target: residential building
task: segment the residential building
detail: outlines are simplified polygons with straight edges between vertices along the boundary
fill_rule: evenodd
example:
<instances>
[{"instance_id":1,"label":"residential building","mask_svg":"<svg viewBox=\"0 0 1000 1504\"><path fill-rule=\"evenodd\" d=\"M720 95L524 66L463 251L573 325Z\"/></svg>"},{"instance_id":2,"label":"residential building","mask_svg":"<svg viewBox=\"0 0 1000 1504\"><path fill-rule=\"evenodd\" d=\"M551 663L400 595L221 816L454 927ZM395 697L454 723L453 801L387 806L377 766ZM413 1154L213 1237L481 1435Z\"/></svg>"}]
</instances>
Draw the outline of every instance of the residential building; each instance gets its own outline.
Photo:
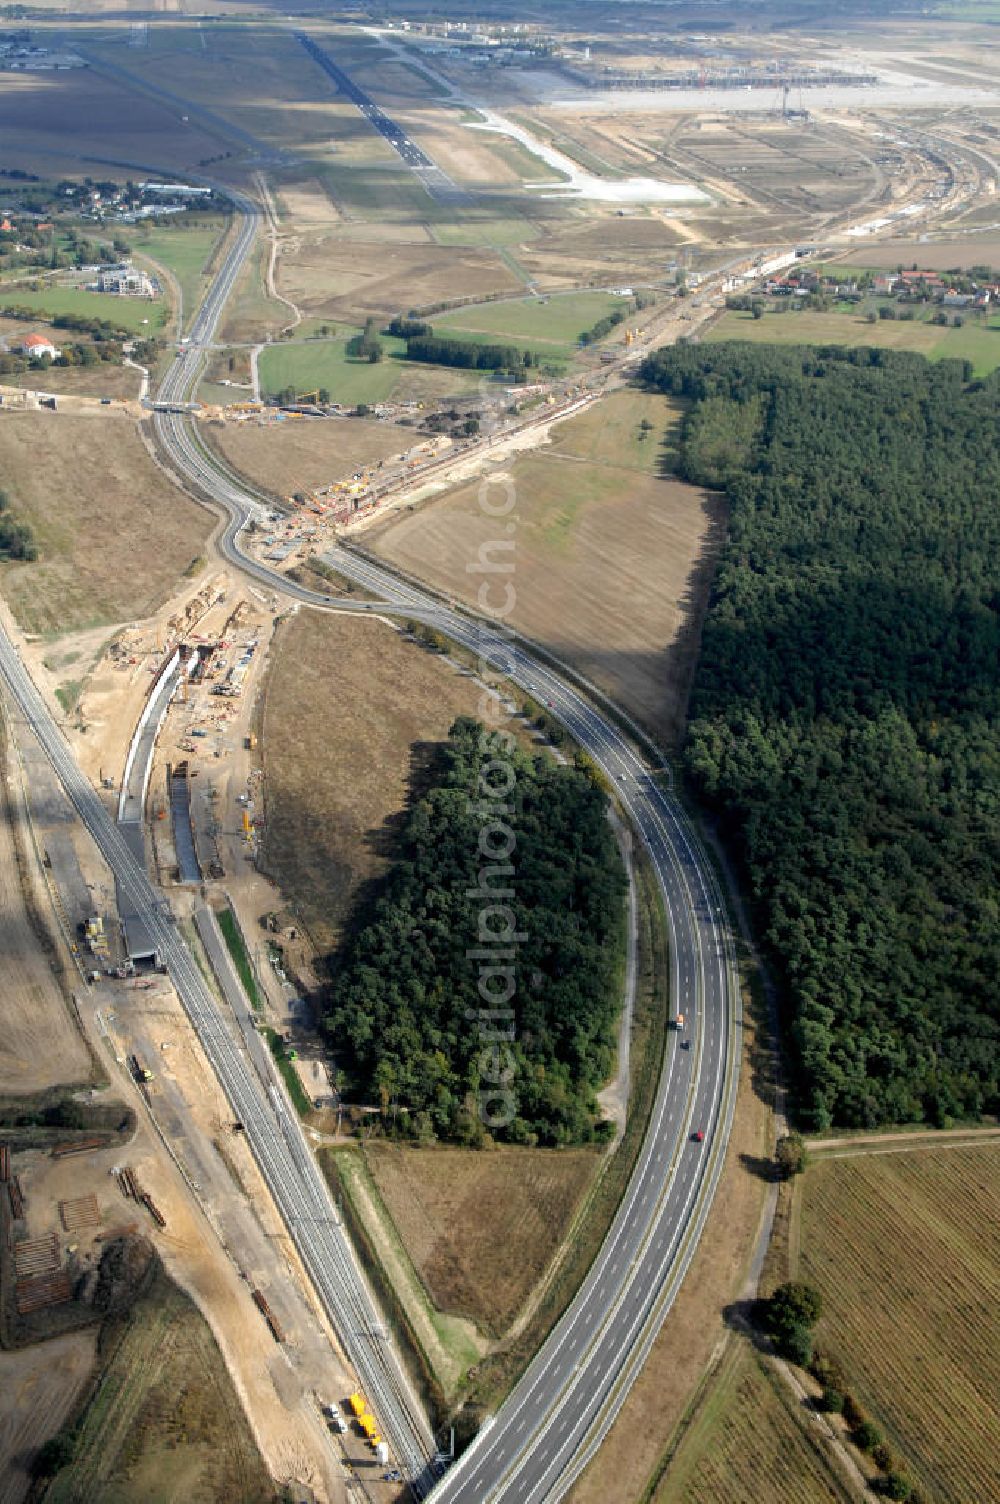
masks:
<instances>
[{"instance_id":1,"label":"residential building","mask_svg":"<svg viewBox=\"0 0 1000 1504\"><path fill-rule=\"evenodd\" d=\"M128 261L116 266L101 268L98 273L97 288L99 292L125 296L153 298L156 291L150 278L144 271L135 267Z\"/></svg>"},{"instance_id":2,"label":"residential building","mask_svg":"<svg viewBox=\"0 0 1000 1504\"><path fill-rule=\"evenodd\" d=\"M12 349L32 358L40 359L46 357L54 359L60 356L61 352L48 338L35 333L30 333L17 342L12 342Z\"/></svg>"}]
</instances>

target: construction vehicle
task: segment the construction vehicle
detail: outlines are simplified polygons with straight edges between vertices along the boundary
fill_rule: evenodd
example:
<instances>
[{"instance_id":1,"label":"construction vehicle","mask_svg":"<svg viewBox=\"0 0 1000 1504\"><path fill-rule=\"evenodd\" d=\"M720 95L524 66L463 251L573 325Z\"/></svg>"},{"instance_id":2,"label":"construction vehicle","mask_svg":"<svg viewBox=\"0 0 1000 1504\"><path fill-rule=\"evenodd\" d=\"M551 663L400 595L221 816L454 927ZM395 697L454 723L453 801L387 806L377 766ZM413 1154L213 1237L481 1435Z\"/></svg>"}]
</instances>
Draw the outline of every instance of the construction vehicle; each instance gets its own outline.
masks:
<instances>
[{"instance_id":1,"label":"construction vehicle","mask_svg":"<svg viewBox=\"0 0 1000 1504\"><path fill-rule=\"evenodd\" d=\"M153 1074L141 1061L137 1054L133 1053L131 1057L131 1065L134 1077L137 1082L141 1084L145 1084L151 1082L154 1078Z\"/></svg>"}]
</instances>

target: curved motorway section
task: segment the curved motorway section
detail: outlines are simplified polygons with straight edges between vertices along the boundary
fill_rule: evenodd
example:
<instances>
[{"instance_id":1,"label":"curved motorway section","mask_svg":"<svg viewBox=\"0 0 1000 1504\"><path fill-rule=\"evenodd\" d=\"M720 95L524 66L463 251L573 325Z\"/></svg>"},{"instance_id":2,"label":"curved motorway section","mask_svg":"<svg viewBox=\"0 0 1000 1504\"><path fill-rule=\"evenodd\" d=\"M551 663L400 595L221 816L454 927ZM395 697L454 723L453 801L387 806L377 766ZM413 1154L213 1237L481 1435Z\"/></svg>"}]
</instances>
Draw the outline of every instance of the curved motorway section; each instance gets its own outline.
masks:
<instances>
[{"instance_id":1,"label":"curved motorway section","mask_svg":"<svg viewBox=\"0 0 1000 1504\"><path fill-rule=\"evenodd\" d=\"M688 1020L683 1050L672 1033L648 1132L627 1192L611 1230L577 1296L497 1416L434 1489L434 1504L528 1504L559 1499L567 1492L608 1431L673 1301L698 1242L721 1172L734 1106L739 1064L740 998L731 940L715 876L680 805L628 736L563 678L487 622L450 608L359 553L338 548L325 555L327 563L376 598L369 601L333 600L296 584L242 551L240 534L260 511L260 501L202 447L187 417L160 410L154 420L161 446L179 472L229 513L219 547L231 563L260 582L314 607L420 617L498 667L509 679L548 707L604 772L647 849L663 895L670 942L671 999ZM215 312L197 319L191 348L182 354L161 389L176 403L186 398L196 374L197 343L209 340L223 300L210 297ZM250 249L242 230L220 275L235 280L234 258Z\"/></svg>"}]
</instances>

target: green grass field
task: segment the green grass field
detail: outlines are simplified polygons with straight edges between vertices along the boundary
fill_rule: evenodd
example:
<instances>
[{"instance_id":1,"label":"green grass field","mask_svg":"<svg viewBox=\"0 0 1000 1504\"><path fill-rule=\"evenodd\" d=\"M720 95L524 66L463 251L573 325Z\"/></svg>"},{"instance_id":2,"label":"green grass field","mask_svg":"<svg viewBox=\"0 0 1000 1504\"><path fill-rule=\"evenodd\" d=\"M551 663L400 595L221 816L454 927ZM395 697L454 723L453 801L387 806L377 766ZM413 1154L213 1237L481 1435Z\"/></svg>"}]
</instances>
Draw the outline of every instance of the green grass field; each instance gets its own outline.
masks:
<instances>
[{"instance_id":1,"label":"green grass field","mask_svg":"<svg viewBox=\"0 0 1000 1504\"><path fill-rule=\"evenodd\" d=\"M489 213L481 214L473 208L454 223L440 223L429 227L434 240L439 244L453 246L473 246L482 245L499 247L514 246L537 237L538 227L518 217L498 217Z\"/></svg>"},{"instance_id":2,"label":"green grass field","mask_svg":"<svg viewBox=\"0 0 1000 1504\"><path fill-rule=\"evenodd\" d=\"M216 916L227 947L240 980L255 1011L262 1011L263 1003L252 966L235 916L230 907L219 911Z\"/></svg>"},{"instance_id":3,"label":"green grass field","mask_svg":"<svg viewBox=\"0 0 1000 1504\"><path fill-rule=\"evenodd\" d=\"M147 335L157 331L165 323L167 308L164 300L150 301L89 292L82 289L54 286L37 292L19 288L0 293L0 304L34 309L41 315L50 319L59 315L66 314L102 319L129 333Z\"/></svg>"},{"instance_id":4,"label":"green grass field","mask_svg":"<svg viewBox=\"0 0 1000 1504\"><path fill-rule=\"evenodd\" d=\"M614 310L626 304L627 300L605 292L593 291L546 297L498 301L450 311L430 318L436 331L471 337L481 335L490 339L500 337L518 340L540 350L547 344L565 353L576 347L580 335Z\"/></svg>"},{"instance_id":5,"label":"green grass field","mask_svg":"<svg viewBox=\"0 0 1000 1504\"><path fill-rule=\"evenodd\" d=\"M346 354L346 346L352 335L346 334L341 337L297 343L277 343L261 352L259 367L262 389L273 394L290 385L301 393L326 387L333 401L350 404L362 402L372 403L387 400L401 379L400 362L392 357L405 353L405 341L388 338L382 339L386 357L376 365L353 359Z\"/></svg>"},{"instance_id":6,"label":"green grass field","mask_svg":"<svg viewBox=\"0 0 1000 1504\"><path fill-rule=\"evenodd\" d=\"M314 1109L314 1104L308 1095L295 1067L294 1061L290 1058L281 1037L272 1028L266 1027L262 1030L296 1110L301 1117L307 1117Z\"/></svg>"},{"instance_id":7,"label":"green grass field","mask_svg":"<svg viewBox=\"0 0 1000 1504\"><path fill-rule=\"evenodd\" d=\"M350 330L335 338L277 343L261 352L259 367L262 391L273 395L289 385L302 394L325 387L333 401L347 405L388 401L394 397L412 396L416 399L470 390L485 373L429 366L404 361L405 341L383 336L384 359L374 365L348 357L346 350L347 342L358 331Z\"/></svg>"},{"instance_id":8,"label":"green grass field","mask_svg":"<svg viewBox=\"0 0 1000 1504\"><path fill-rule=\"evenodd\" d=\"M879 320L872 324L855 312L815 312L807 310L767 315L757 321L748 313L729 310L704 337L709 341L742 340L770 344L836 344L850 346L872 346L919 352L932 360L965 359L971 361L975 376L983 376L1000 366L1000 318L993 317L988 323L967 321L961 328L935 325L924 321Z\"/></svg>"},{"instance_id":9,"label":"green grass field","mask_svg":"<svg viewBox=\"0 0 1000 1504\"><path fill-rule=\"evenodd\" d=\"M199 302L206 285L205 269L225 228L223 221L213 219L209 224L172 228L154 227L148 230L140 228L130 237L133 251L138 257L148 257L174 274L181 291L184 319L190 316Z\"/></svg>"}]
</instances>

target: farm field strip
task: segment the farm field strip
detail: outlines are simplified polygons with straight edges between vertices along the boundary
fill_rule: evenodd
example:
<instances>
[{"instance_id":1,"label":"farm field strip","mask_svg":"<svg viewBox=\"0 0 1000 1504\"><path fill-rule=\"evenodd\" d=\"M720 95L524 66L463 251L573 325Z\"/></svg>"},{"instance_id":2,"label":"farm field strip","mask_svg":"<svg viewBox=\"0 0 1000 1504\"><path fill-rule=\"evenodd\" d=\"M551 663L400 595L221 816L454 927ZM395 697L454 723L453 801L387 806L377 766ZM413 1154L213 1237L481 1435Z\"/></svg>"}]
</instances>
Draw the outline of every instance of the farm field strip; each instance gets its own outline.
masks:
<instances>
[{"instance_id":1,"label":"farm field strip","mask_svg":"<svg viewBox=\"0 0 1000 1504\"><path fill-rule=\"evenodd\" d=\"M805 1429L809 1419L797 1415L766 1362L745 1343L728 1359L703 1409L685 1436L660 1485L650 1495L649 1504L757 1504L763 1498L770 1504L851 1504L853 1499Z\"/></svg>"},{"instance_id":2,"label":"farm field strip","mask_svg":"<svg viewBox=\"0 0 1000 1504\"><path fill-rule=\"evenodd\" d=\"M953 1504L1000 1495L1000 1423L991 1399L1000 1389L1000 1350L996 1329L1000 1285L995 1256L1000 1234L1000 1145L987 1142L950 1151L916 1147L908 1154L816 1160L801 1183L799 1276L818 1285L827 1305L816 1337L842 1360L864 1402L935 1499Z\"/></svg>"},{"instance_id":3,"label":"farm field strip","mask_svg":"<svg viewBox=\"0 0 1000 1504\"><path fill-rule=\"evenodd\" d=\"M983 325L967 323L963 327L939 326L922 321L879 320L872 324L852 313L790 312L783 314L767 314L757 321L747 314L730 310L725 313L704 336L707 341L743 340L767 344L823 344L877 347L910 350L925 354L930 360L967 359L973 364L974 375L983 376L1000 366L1000 321L993 320Z\"/></svg>"}]
</instances>

